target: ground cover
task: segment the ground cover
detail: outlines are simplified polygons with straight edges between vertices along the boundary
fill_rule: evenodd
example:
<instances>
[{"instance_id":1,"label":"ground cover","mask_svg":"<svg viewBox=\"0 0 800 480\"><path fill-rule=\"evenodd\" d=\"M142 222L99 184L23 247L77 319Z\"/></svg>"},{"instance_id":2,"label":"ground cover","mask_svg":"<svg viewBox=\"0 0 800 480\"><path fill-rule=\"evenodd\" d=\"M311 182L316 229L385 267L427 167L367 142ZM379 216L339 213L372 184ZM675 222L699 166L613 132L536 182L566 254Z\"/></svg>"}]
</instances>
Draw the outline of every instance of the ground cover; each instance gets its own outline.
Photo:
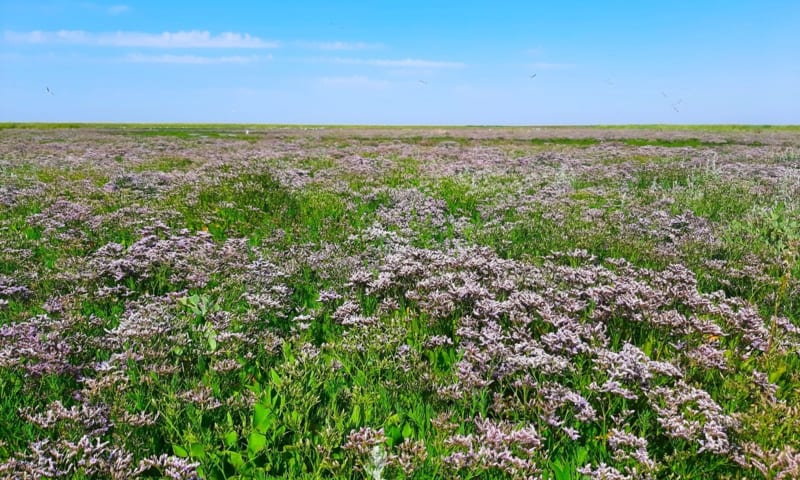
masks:
<instances>
[{"instance_id":1,"label":"ground cover","mask_svg":"<svg viewBox=\"0 0 800 480\"><path fill-rule=\"evenodd\" d=\"M0 129L0 478L786 478L800 477L800 129L771 127L426 128L155 125L4 125Z\"/></svg>"}]
</instances>

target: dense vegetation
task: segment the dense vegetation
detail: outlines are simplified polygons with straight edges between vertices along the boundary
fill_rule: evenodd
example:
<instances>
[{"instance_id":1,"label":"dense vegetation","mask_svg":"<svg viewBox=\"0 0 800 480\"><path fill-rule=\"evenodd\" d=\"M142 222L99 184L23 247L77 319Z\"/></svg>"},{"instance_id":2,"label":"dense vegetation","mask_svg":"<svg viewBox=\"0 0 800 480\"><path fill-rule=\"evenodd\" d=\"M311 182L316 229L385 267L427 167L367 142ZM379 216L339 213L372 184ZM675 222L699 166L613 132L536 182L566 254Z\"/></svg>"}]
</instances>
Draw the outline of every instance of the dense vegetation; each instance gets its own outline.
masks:
<instances>
[{"instance_id":1,"label":"dense vegetation","mask_svg":"<svg viewBox=\"0 0 800 480\"><path fill-rule=\"evenodd\" d=\"M15 478L605 478L798 478L800 470L800 134L796 129L745 128L677 129L362 129L157 126L46 128L8 124L0 130L0 477Z\"/></svg>"}]
</instances>

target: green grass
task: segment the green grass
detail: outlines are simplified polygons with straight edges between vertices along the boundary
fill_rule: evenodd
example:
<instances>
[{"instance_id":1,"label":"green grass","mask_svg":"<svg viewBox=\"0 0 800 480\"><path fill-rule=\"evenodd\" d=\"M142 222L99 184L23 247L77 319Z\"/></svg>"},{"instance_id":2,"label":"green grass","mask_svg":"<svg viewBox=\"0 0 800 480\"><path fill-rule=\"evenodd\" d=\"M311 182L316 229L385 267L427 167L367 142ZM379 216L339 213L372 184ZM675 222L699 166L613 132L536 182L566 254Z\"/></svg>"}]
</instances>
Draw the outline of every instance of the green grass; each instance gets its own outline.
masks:
<instances>
[{"instance_id":1,"label":"green grass","mask_svg":"<svg viewBox=\"0 0 800 480\"><path fill-rule=\"evenodd\" d=\"M534 145L546 146L551 145L563 145L583 147L587 147L601 143L601 139L591 138L535 138L530 140L530 143Z\"/></svg>"},{"instance_id":2,"label":"green grass","mask_svg":"<svg viewBox=\"0 0 800 480\"><path fill-rule=\"evenodd\" d=\"M187 171L194 163L192 159L180 157L163 157L148 161L133 166L132 170L136 172L153 171L165 172L180 171ZM120 161L124 161L121 158Z\"/></svg>"},{"instance_id":3,"label":"green grass","mask_svg":"<svg viewBox=\"0 0 800 480\"><path fill-rule=\"evenodd\" d=\"M657 139L635 138L621 140L624 144L632 146L651 146L676 147L690 147L694 148L724 145L726 142L713 142L703 141L697 138L677 139Z\"/></svg>"}]
</instances>

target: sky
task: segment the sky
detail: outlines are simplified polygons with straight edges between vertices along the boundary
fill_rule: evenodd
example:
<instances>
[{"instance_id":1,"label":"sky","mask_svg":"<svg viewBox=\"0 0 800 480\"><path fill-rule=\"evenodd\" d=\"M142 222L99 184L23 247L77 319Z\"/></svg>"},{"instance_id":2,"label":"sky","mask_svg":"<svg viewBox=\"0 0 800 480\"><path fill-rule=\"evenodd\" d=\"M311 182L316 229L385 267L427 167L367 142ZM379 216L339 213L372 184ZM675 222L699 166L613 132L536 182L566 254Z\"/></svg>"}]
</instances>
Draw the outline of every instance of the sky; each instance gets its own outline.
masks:
<instances>
[{"instance_id":1,"label":"sky","mask_svg":"<svg viewBox=\"0 0 800 480\"><path fill-rule=\"evenodd\" d=\"M117 0L110 2L0 0L0 121L69 122L171 122L432 125L534 125L667 123L690 124L800 124L800 0L546 1L438 1L434 0L186 2Z\"/></svg>"}]
</instances>

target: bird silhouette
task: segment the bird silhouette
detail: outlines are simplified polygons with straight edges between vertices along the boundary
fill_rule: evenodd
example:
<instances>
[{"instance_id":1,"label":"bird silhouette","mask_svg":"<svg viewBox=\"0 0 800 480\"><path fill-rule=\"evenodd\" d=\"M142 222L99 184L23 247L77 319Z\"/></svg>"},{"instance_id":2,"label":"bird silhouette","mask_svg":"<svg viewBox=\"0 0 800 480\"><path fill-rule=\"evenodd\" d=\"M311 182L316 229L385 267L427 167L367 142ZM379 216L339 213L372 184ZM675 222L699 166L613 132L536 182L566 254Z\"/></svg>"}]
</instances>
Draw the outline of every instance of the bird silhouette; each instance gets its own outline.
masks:
<instances>
[{"instance_id":1,"label":"bird silhouette","mask_svg":"<svg viewBox=\"0 0 800 480\"><path fill-rule=\"evenodd\" d=\"M54 92L48 87L46 87L46 93L52 96L53 94L54 96Z\"/></svg>"}]
</instances>

